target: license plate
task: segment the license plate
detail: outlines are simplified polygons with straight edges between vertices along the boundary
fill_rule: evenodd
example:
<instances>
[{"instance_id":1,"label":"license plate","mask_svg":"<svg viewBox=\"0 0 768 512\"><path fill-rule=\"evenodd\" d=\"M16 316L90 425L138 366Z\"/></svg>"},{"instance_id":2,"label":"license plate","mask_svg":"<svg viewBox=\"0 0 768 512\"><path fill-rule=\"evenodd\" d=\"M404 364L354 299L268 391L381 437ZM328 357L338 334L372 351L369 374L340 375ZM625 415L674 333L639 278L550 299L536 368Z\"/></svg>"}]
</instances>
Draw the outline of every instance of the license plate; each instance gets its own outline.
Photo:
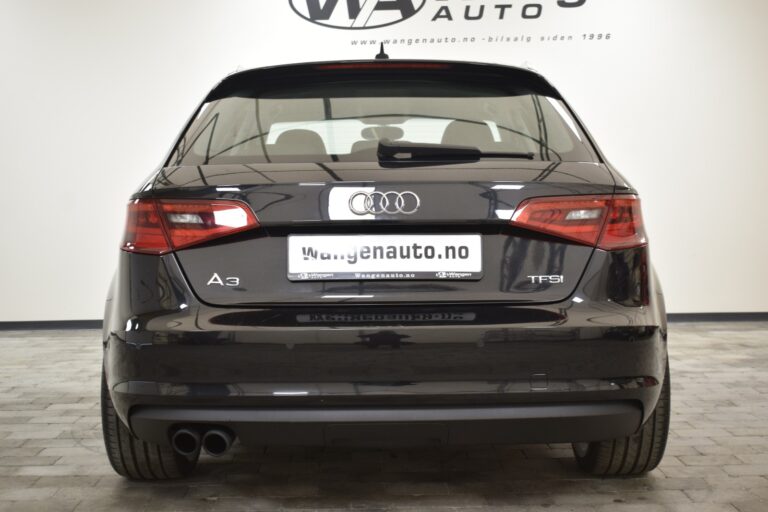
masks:
<instances>
[{"instance_id":1,"label":"license plate","mask_svg":"<svg viewBox=\"0 0 768 512\"><path fill-rule=\"evenodd\" d=\"M481 234L464 235L294 235L288 237L288 278L293 281L362 280L479 280L482 276L482 251Z\"/></svg>"}]
</instances>

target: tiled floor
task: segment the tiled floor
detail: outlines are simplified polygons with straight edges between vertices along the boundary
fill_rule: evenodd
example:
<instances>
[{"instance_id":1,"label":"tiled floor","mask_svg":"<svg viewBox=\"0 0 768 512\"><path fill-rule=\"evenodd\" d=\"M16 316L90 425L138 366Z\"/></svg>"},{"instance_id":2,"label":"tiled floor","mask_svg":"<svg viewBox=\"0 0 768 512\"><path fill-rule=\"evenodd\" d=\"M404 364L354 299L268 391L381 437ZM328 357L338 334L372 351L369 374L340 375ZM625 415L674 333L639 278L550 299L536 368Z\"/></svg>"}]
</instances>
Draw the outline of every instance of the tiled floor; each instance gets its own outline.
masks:
<instances>
[{"instance_id":1,"label":"tiled floor","mask_svg":"<svg viewBox=\"0 0 768 512\"><path fill-rule=\"evenodd\" d=\"M667 454L660 468L644 478L595 480L578 472L567 445L495 447L476 449L366 450L289 450L246 451L239 447L225 460L203 458L194 477L186 481L157 484L132 483L115 476L107 463L101 440L98 399L100 360L99 332L94 331L34 332L0 332L0 510L81 511L110 510L240 510L387 509L495 511L499 510L554 511L691 511L768 512L768 323L673 324L670 335L673 379L673 424Z\"/></svg>"}]
</instances>

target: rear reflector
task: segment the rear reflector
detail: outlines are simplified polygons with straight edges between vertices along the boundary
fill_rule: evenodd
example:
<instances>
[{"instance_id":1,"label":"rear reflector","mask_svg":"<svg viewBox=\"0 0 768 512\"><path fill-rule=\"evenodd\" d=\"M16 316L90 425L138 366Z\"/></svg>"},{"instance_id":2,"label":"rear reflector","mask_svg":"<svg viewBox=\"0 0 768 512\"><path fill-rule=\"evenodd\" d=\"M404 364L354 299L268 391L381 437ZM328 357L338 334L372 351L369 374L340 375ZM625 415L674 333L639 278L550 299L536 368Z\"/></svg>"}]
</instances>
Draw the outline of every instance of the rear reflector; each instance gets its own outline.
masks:
<instances>
[{"instance_id":1,"label":"rear reflector","mask_svg":"<svg viewBox=\"0 0 768 512\"><path fill-rule=\"evenodd\" d=\"M122 247L125 251L150 254L162 254L247 230L258 228L260 224L251 209L245 204L238 201L224 200L165 200L139 199L129 203L125 235Z\"/></svg>"},{"instance_id":2,"label":"rear reflector","mask_svg":"<svg viewBox=\"0 0 768 512\"><path fill-rule=\"evenodd\" d=\"M607 250L615 250L643 246L647 242L642 220L639 197L631 195L625 196L582 196L548 197L527 199L519 205L510 221L511 225L520 227Z\"/></svg>"}]
</instances>

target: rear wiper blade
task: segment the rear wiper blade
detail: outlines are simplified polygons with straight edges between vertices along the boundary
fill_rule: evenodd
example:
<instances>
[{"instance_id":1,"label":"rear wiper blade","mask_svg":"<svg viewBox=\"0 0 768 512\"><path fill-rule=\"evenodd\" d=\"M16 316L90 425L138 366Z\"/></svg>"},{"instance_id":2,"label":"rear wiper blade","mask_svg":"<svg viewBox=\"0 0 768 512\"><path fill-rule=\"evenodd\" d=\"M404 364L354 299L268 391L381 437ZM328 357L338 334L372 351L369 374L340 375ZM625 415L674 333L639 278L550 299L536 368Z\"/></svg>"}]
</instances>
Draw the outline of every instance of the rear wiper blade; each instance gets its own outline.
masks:
<instances>
[{"instance_id":1,"label":"rear wiper blade","mask_svg":"<svg viewBox=\"0 0 768 512\"><path fill-rule=\"evenodd\" d=\"M478 147L437 144L416 143L393 141L386 139L381 139L378 144L377 155L380 161L454 160L463 161L476 161L487 158L534 159L534 153L530 152L483 152Z\"/></svg>"}]
</instances>

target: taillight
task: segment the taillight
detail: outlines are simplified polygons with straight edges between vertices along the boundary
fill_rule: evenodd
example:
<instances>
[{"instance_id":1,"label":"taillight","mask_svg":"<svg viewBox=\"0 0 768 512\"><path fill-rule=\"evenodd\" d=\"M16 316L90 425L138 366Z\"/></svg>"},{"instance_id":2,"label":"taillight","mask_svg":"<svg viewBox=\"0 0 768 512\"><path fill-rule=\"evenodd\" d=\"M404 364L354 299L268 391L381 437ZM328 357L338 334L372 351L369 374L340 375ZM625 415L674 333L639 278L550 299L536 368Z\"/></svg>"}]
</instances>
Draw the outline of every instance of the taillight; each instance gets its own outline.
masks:
<instances>
[{"instance_id":1,"label":"taillight","mask_svg":"<svg viewBox=\"0 0 768 512\"><path fill-rule=\"evenodd\" d=\"M122 246L123 250L141 253L160 254L171 251L169 244L154 200L136 200L129 203L124 238Z\"/></svg>"},{"instance_id":2,"label":"taillight","mask_svg":"<svg viewBox=\"0 0 768 512\"><path fill-rule=\"evenodd\" d=\"M242 202L225 200L165 200L139 199L129 203L126 228L122 249L131 252L154 254L162 254L208 241L216 238L259 227L259 222L250 208Z\"/></svg>"},{"instance_id":3,"label":"taillight","mask_svg":"<svg viewBox=\"0 0 768 512\"><path fill-rule=\"evenodd\" d=\"M640 205L640 199L635 196L617 196L610 200L611 206L606 224L597 247L607 250L613 250L637 247L647 244L647 239L643 223Z\"/></svg>"},{"instance_id":4,"label":"taillight","mask_svg":"<svg viewBox=\"0 0 768 512\"><path fill-rule=\"evenodd\" d=\"M642 220L639 198L633 195L625 196L578 196L533 198L523 201L516 210L510 222L513 225L600 248L606 250L615 250L643 246L647 242Z\"/></svg>"}]
</instances>

